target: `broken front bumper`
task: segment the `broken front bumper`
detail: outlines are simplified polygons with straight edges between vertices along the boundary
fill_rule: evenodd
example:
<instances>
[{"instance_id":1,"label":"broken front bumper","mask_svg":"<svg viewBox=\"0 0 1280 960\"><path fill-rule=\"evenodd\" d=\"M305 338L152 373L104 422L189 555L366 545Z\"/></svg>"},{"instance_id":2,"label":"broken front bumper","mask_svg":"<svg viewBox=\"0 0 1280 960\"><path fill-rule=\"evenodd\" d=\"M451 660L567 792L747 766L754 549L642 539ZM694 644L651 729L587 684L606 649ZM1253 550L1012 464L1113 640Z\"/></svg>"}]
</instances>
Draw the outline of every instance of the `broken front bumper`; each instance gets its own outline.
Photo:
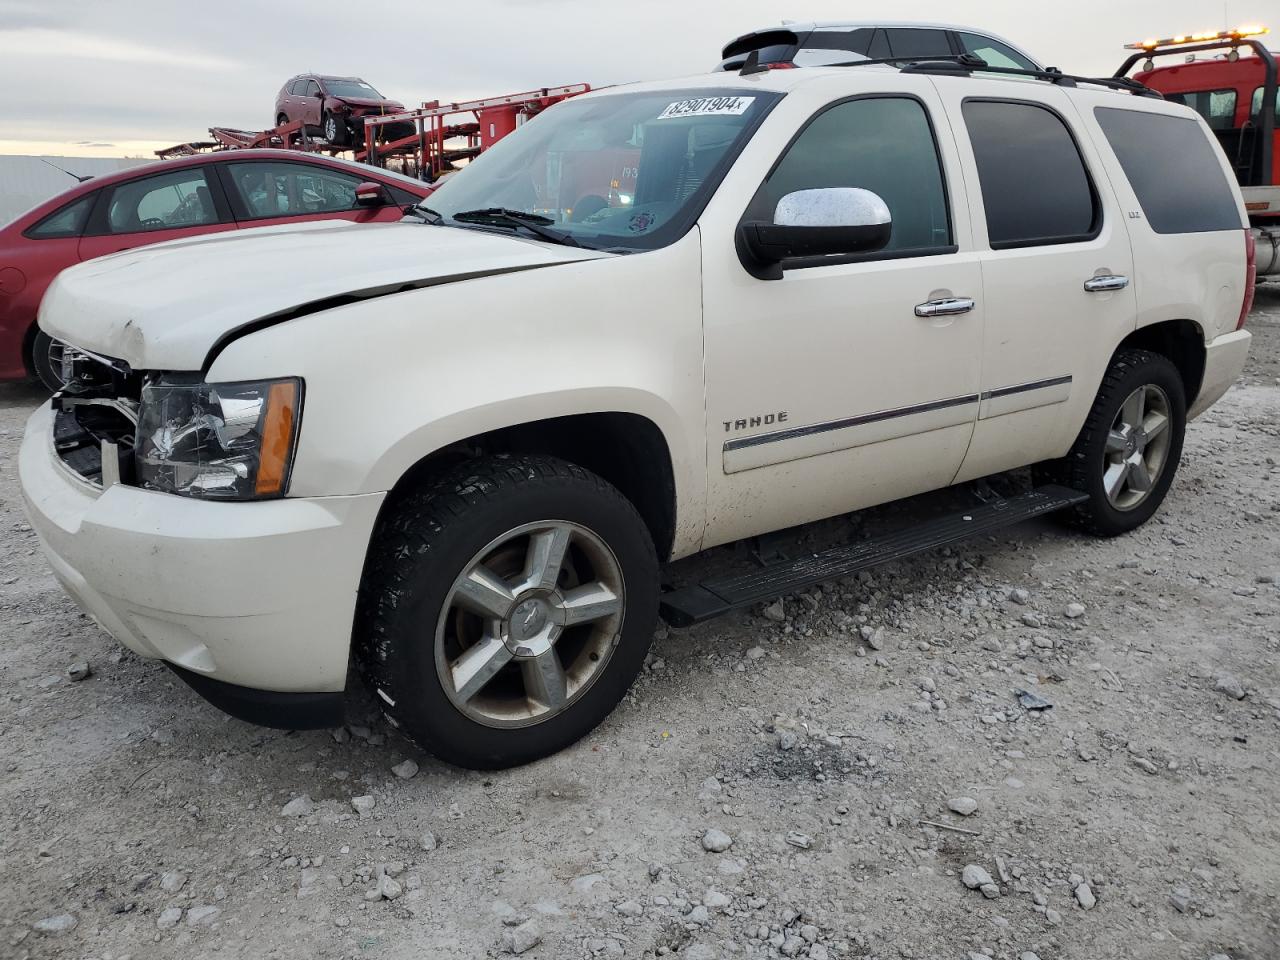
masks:
<instances>
[{"instance_id":1,"label":"broken front bumper","mask_svg":"<svg viewBox=\"0 0 1280 960\"><path fill-rule=\"evenodd\" d=\"M250 502L208 502L116 484L103 490L74 475L55 455L52 442L53 411L45 405L28 422L19 460L20 479L29 517L59 581L80 606L120 642L145 657L162 659L193 677L260 691L295 693L330 693L344 690L355 605L365 554L384 494Z\"/></svg>"}]
</instances>

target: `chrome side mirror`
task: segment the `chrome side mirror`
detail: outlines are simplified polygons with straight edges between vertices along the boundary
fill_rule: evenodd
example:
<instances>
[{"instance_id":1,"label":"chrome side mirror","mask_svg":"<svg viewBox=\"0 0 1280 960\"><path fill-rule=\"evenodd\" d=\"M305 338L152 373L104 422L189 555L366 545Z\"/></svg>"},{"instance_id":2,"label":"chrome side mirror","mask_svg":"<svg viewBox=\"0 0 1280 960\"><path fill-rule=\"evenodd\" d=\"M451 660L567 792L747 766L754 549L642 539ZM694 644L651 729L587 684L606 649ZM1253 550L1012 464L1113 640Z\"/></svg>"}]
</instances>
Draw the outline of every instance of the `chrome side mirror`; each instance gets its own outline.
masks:
<instances>
[{"instance_id":1,"label":"chrome side mirror","mask_svg":"<svg viewBox=\"0 0 1280 960\"><path fill-rule=\"evenodd\" d=\"M772 222L744 221L738 228L737 243L739 255L749 272L761 279L779 279L785 261L806 258L866 253L881 249L888 243L892 230L891 214L883 199L873 192L862 188L834 187L801 190L784 195L777 204Z\"/></svg>"}]
</instances>

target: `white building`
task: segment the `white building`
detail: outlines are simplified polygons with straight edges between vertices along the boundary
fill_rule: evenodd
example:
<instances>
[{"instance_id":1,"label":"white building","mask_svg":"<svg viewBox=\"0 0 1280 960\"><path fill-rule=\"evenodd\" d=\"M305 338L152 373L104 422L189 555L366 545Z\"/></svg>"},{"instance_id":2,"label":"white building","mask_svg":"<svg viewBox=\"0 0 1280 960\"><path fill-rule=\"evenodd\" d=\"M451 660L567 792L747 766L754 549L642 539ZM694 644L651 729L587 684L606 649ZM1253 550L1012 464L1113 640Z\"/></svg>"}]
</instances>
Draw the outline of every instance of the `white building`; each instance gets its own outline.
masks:
<instances>
[{"instance_id":1,"label":"white building","mask_svg":"<svg viewBox=\"0 0 1280 960\"><path fill-rule=\"evenodd\" d=\"M152 161L139 158L83 158L79 157L0 155L0 224L6 223L38 204L77 185L76 176L98 176Z\"/></svg>"}]
</instances>

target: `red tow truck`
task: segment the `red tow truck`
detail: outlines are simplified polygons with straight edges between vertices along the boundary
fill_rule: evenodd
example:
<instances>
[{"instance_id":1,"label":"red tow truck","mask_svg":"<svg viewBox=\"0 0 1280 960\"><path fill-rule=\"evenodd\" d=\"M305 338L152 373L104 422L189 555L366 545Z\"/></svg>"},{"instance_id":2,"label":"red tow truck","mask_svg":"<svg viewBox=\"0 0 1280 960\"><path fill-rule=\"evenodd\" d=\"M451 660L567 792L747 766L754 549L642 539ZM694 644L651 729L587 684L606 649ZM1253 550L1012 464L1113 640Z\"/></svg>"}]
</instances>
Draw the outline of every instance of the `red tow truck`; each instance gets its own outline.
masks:
<instances>
[{"instance_id":1,"label":"red tow truck","mask_svg":"<svg viewBox=\"0 0 1280 960\"><path fill-rule=\"evenodd\" d=\"M1163 95L1166 99L1181 102L1201 114L1218 139L1240 183L1251 225L1258 282L1280 278L1280 133L1277 122L1280 100L1277 91L1277 56L1260 38L1270 32L1265 26L1253 25L1230 30L1195 33L1160 39L1148 39L1126 45L1133 52L1115 74L1125 78L1141 61L1141 69L1131 77ZM1156 58L1181 57L1182 63L1157 67Z\"/></svg>"}]
</instances>

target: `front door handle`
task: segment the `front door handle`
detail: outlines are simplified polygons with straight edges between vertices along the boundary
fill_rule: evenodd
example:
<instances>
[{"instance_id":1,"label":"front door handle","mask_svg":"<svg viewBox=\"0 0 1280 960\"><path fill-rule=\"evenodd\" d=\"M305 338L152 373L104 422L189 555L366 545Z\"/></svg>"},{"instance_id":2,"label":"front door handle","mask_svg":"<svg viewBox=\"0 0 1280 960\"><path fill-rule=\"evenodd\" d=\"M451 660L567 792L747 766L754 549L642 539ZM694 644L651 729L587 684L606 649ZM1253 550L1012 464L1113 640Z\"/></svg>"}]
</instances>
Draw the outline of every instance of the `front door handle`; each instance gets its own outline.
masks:
<instances>
[{"instance_id":1,"label":"front door handle","mask_svg":"<svg viewBox=\"0 0 1280 960\"><path fill-rule=\"evenodd\" d=\"M1113 292L1125 289L1129 283L1129 277L1118 275L1099 275L1089 279L1083 284L1085 292Z\"/></svg>"},{"instance_id":2,"label":"front door handle","mask_svg":"<svg viewBox=\"0 0 1280 960\"><path fill-rule=\"evenodd\" d=\"M932 300L916 305L914 309L915 316L922 318L929 318L960 315L972 311L975 306L975 302L972 298L956 297Z\"/></svg>"}]
</instances>

